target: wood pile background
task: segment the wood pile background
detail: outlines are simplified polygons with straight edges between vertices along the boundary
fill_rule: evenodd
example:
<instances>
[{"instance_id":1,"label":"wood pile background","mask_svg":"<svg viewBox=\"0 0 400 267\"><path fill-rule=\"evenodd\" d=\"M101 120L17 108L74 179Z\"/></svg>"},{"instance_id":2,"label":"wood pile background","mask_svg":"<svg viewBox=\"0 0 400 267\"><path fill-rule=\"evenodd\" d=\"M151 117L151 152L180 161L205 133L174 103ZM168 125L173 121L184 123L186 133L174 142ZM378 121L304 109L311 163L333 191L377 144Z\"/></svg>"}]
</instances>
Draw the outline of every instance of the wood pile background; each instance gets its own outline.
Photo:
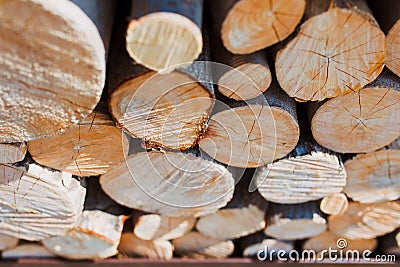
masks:
<instances>
[{"instance_id":1,"label":"wood pile background","mask_svg":"<svg viewBox=\"0 0 400 267\"><path fill-rule=\"evenodd\" d=\"M140 257L152 259L170 259L174 257L201 259L222 259L230 257L256 258L260 249L293 250L314 249L317 253L329 247L336 248L338 238L347 239L346 249L400 255L400 2L393 0L216 0L1 0L0 5L0 222L0 249L2 259L57 257L70 260L121 259Z\"/></svg>"}]
</instances>

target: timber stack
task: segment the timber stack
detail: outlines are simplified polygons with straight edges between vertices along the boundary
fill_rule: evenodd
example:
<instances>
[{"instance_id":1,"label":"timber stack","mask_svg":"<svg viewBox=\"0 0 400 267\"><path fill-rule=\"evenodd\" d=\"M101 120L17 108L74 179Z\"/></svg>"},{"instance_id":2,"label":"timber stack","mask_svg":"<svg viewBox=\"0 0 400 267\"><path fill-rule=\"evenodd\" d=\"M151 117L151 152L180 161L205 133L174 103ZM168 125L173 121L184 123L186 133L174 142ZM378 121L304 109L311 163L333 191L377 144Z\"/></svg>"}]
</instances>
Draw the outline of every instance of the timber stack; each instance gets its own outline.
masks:
<instances>
[{"instance_id":1,"label":"timber stack","mask_svg":"<svg viewBox=\"0 0 400 267\"><path fill-rule=\"evenodd\" d=\"M311 250L322 260L326 249L337 248L337 254L370 251L400 256L400 2L392 0L228 0L224 1L202 0L2 0L0 4L0 151L0 250L2 259L53 258L68 260L128 259L138 257L154 260L169 260L176 257L200 260L238 257L279 262L279 255L267 254L272 251L281 251L280 255Z\"/></svg>"}]
</instances>

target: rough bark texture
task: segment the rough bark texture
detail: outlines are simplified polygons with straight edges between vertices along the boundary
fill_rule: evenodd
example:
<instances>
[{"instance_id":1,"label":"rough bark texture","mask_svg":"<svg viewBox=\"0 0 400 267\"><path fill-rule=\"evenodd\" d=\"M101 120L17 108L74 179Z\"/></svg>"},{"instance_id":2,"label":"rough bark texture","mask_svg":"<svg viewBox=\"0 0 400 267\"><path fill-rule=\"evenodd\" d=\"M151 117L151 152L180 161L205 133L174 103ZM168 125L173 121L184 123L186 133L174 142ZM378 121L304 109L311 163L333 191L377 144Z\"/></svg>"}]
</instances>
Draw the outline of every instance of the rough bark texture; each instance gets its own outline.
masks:
<instances>
[{"instance_id":1,"label":"rough bark texture","mask_svg":"<svg viewBox=\"0 0 400 267\"><path fill-rule=\"evenodd\" d=\"M264 232L267 235L282 240L293 240L302 239L317 235L326 230L327 225L323 213L319 210L319 201L313 201L300 204L294 204L288 205L271 203L267 215L267 227Z\"/></svg>"},{"instance_id":2,"label":"rough bark texture","mask_svg":"<svg viewBox=\"0 0 400 267\"><path fill-rule=\"evenodd\" d=\"M16 142L27 141L56 134L89 115L99 101L104 84L105 76L105 52L103 42L94 23L75 5L69 1L63 0L59 1L43 0L34 1L8 0L1 2L0 9L1 32L3 37L0 52L1 58L0 93L2 97L0 103L0 119L2 123L0 127L0 142Z\"/></svg>"}]
</instances>

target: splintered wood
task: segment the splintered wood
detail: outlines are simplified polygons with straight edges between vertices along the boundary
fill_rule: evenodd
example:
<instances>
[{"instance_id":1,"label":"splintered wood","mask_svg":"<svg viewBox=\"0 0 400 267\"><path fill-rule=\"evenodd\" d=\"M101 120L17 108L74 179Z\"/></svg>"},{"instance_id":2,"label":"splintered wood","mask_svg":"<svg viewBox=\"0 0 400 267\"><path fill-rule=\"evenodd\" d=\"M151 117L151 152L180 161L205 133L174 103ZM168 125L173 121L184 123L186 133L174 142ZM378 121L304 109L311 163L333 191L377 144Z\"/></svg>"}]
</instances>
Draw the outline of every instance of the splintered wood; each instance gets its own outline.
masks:
<instances>
[{"instance_id":1,"label":"splintered wood","mask_svg":"<svg viewBox=\"0 0 400 267\"><path fill-rule=\"evenodd\" d=\"M175 248L175 252L179 255L186 257L198 259L212 258L217 259L221 259L229 257L233 253L234 249L234 243L230 240L222 240L210 237L197 232L189 232L189 233L180 238L175 239L171 242Z\"/></svg>"},{"instance_id":2,"label":"splintered wood","mask_svg":"<svg viewBox=\"0 0 400 267\"><path fill-rule=\"evenodd\" d=\"M189 153L151 151L139 153L128 157L125 163L105 174L100 177L100 183L104 191L114 200L120 204L128 207L154 213L158 213L174 217L199 216L214 212L225 205L232 198L234 185L234 181L230 172L221 165L201 158Z\"/></svg>"},{"instance_id":3,"label":"splintered wood","mask_svg":"<svg viewBox=\"0 0 400 267\"><path fill-rule=\"evenodd\" d=\"M275 64L277 77L282 88L292 97L300 101L319 101L357 90L374 80L381 72L384 66L385 54L385 35L379 28L371 15L357 6L345 8L332 7L325 12L310 18L300 27L300 33L278 53ZM316 6L321 3L313 2Z\"/></svg>"},{"instance_id":4,"label":"splintered wood","mask_svg":"<svg viewBox=\"0 0 400 267\"><path fill-rule=\"evenodd\" d=\"M200 135L204 129L214 102L212 94L204 87L191 77L178 71L167 74L157 74L154 72L148 72L133 79L129 80L118 87L112 94L110 100L110 106L112 115L123 128L135 137L143 138L148 145L176 149L185 149L195 145Z\"/></svg>"},{"instance_id":5,"label":"splintered wood","mask_svg":"<svg viewBox=\"0 0 400 267\"><path fill-rule=\"evenodd\" d=\"M311 127L312 133L316 141L323 146L337 152L346 153L356 153L369 152L380 148L390 143L400 135L400 122L398 118L400 117L400 78L387 71L385 71L373 82L361 89L329 100L320 106L313 116L311 123Z\"/></svg>"},{"instance_id":6,"label":"splintered wood","mask_svg":"<svg viewBox=\"0 0 400 267\"><path fill-rule=\"evenodd\" d=\"M108 116L101 114L93 113L84 121L75 126L70 127L63 133L53 137L35 140L28 143L28 148L30 153L35 161L46 166L59 170L71 173L78 176L92 176L102 174L110 170L112 167L117 166L123 162L128 152L129 148L128 140L121 130L114 126L114 122Z\"/></svg>"},{"instance_id":7,"label":"splintered wood","mask_svg":"<svg viewBox=\"0 0 400 267\"><path fill-rule=\"evenodd\" d=\"M224 21L222 26L221 35L222 40L226 48L231 52L237 54L247 54L272 45L284 39L295 30L296 26L300 21L305 9L305 0L299 0L263 1L253 0L239 0L229 12Z\"/></svg>"},{"instance_id":8,"label":"splintered wood","mask_svg":"<svg viewBox=\"0 0 400 267\"><path fill-rule=\"evenodd\" d=\"M110 257L118 253L117 248L120 241L122 228L123 228L124 216L116 216L100 211L95 210L93 211L83 211L79 217L73 228L64 235L58 236L43 240L42 242L47 249L56 255L64 258L76 260L106 258Z\"/></svg>"},{"instance_id":9,"label":"splintered wood","mask_svg":"<svg viewBox=\"0 0 400 267\"><path fill-rule=\"evenodd\" d=\"M386 202L374 204L362 204L354 202L349 203L349 207L345 213L341 215L334 215L329 217L329 227L330 231L343 238L356 239L371 239L391 232L400 226L400 204L397 202Z\"/></svg>"},{"instance_id":10,"label":"splintered wood","mask_svg":"<svg viewBox=\"0 0 400 267\"><path fill-rule=\"evenodd\" d=\"M345 165L348 176L347 183L344 192L355 201L363 203L374 203L395 200L400 197L400 150L388 149L382 150L365 154L360 154L350 160L346 161Z\"/></svg>"},{"instance_id":11,"label":"splintered wood","mask_svg":"<svg viewBox=\"0 0 400 267\"><path fill-rule=\"evenodd\" d=\"M79 181L75 180L70 174L63 172L51 171L34 164L30 164L26 171L24 167L16 167L9 165L0 165L0 233L32 241L41 240L53 236L65 234L68 230L72 228L78 216L82 210L85 198L86 190L81 186Z\"/></svg>"},{"instance_id":12,"label":"splintered wood","mask_svg":"<svg viewBox=\"0 0 400 267\"><path fill-rule=\"evenodd\" d=\"M0 126L0 142L21 142L53 135L80 121L91 113L100 98L105 79L105 72L104 45L95 25L79 8L69 1L63 0L58 1L46 0L28 1L16 0L5 0L0 2L0 29L2 36L0 67L2 71L0 75L0 118L2 122Z\"/></svg>"},{"instance_id":13,"label":"splintered wood","mask_svg":"<svg viewBox=\"0 0 400 267\"><path fill-rule=\"evenodd\" d=\"M162 0L154 0L150 1L142 0L132 1L131 15L134 19L129 24L126 35L126 47L129 54L135 61L150 69L159 71L170 68L169 71L180 66L180 64L186 64L190 63L198 57L202 50L202 34L200 29L202 22L202 0L174 0L166 2Z\"/></svg>"}]
</instances>

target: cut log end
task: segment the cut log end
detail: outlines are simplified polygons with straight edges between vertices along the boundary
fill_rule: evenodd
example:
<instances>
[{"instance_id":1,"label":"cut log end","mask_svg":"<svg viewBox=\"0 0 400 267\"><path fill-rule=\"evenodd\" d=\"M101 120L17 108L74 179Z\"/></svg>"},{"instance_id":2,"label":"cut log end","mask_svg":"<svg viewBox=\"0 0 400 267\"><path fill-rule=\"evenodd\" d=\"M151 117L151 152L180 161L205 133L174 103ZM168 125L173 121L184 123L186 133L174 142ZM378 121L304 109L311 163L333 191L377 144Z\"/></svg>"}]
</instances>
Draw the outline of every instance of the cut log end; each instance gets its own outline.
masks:
<instances>
[{"instance_id":1,"label":"cut log end","mask_svg":"<svg viewBox=\"0 0 400 267\"><path fill-rule=\"evenodd\" d=\"M106 120L100 115L99 116L93 115L91 121L86 121L76 126L73 126L63 133L53 137L35 140L28 143L28 148L30 153L35 161L43 165L79 176L93 176L102 174L121 164L124 160L128 152L129 146L128 140L121 130L114 126L110 119Z\"/></svg>"},{"instance_id":2,"label":"cut log end","mask_svg":"<svg viewBox=\"0 0 400 267\"><path fill-rule=\"evenodd\" d=\"M239 66L234 69L227 71L218 81L218 90L224 95L230 98L237 100L245 100L254 98L260 95L268 89L270 85L272 80L271 73L268 67L261 64L246 63Z\"/></svg>"},{"instance_id":3,"label":"cut log end","mask_svg":"<svg viewBox=\"0 0 400 267\"><path fill-rule=\"evenodd\" d=\"M246 0L242 0L237 2L229 12L222 25L221 35L224 46L231 52L237 54L248 54L272 45L284 39L292 33L297 25L300 21L305 9L305 0L268 1Z\"/></svg>"},{"instance_id":4,"label":"cut log end","mask_svg":"<svg viewBox=\"0 0 400 267\"><path fill-rule=\"evenodd\" d=\"M347 210L348 206L348 200L346 195L342 193L336 193L338 194L333 194L323 198L321 201L320 206L321 211L329 215L338 215L342 214Z\"/></svg>"},{"instance_id":5,"label":"cut log end","mask_svg":"<svg viewBox=\"0 0 400 267\"><path fill-rule=\"evenodd\" d=\"M298 35L284 48L278 52L275 64L277 77L281 86L290 96L302 101L320 101L328 98L332 98L361 88L378 77L384 67L385 53L385 34L369 20L351 10L338 8L331 8L326 12L311 18L303 24Z\"/></svg>"},{"instance_id":6,"label":"cut log end","mask_svg":"<svg viewBox=\"0 0 400 267\"><path fill-rule=\"evenodd\" d=\"M162 215L154 214L146 214L148 215L143 215L138 218L134 226L134 234L138 237L144 240L168 240L178 238L182 236L191 230L194 226L196 222L196 218L192 217L170 217Z\"/></svg>"},{"instance_id":7,"label":"cut log end","mask_svg":"<svg viewBox=\"0 0 400 267\"><path fill-rule=\"evenodd\" d=\"M114 117L122 127L135 137L142 138L149 146L162 147L173 149L186 149L196 144L199 137L203 131L214 102L212 94L205 88L188 75L176 71L166 74L157 74L153 72L149 72L132 79L124 83L116 89L111 96L110 103L111 112Z\"/></svg>"},{"instance_id":8,"label":"cut log end","mask_svg":"<svg viewBox=\"0 0 400 267\"><path fill-rule=\"evenodd\" d=\"M103 42L94 23L79 8L69 1L55 1L46 0L29 2L8 0L1 2L0 23L0 28L3 38L0 54L3 59L0 64L2 71L0 77L0 94L8 97L1 100L0 121L0 142L6 143L27 141L56 134L89 115L92 111L100 98L105 79L105 52Z\"/></svg>"},{"instance_id":9,"label":"cut log end","mask_svg":"<svg viewBox=\"0 0 400 267\"><path fill-rule=\"evenodd\" d=\"M23 160L25 157L27 149L25 142L21 142L23 143L13 143L9 144L5 143L0 143L0 164L9 163L15 163Z\"/></svg>"},{"instance_id":10,"label":"cut log end","mask_svg":"<svg viewBox=\"0 0 400 267\"><path fill-rule=\"evenodd\" d=\"M252 205L247 207L230 209L222 209L213 214L207 215L199 219L196 225L196 229L203 234L221 240L234 239L254 233L265 228L266 223L265 220L265 212L261 210L256 206ZM229 228L225 226L229 224Z\"/></svg>"},{"instance_id":11,"label":"cut log end","mask_svg":"<svg viewBox=\"0 0 400 267\"><path fill-rule=\"evenodd\" d=\"M193 62L200 54L202 50L202 35L201 31L197 25L189 19L179 14L164 12L156 12L142 17L137 20L132 20L128 27L126 37L126 44L129 55L137 62L150 69L158 71L166 69L170 71L178 67L183 67L179 64L187 64Z\"/></svg>"},{"instance_id":12,"label":"cut log end","mask_svg":"<svg viewBox=\"0 0 400 267\"><path fill-rule=\"evenodd\" d=\"M0 251L1 251L12 248L16 247L18 243L19 239L15 237L6 235L0 234Z\"/></svg>"},{"instance_id":13,"label":"cut log end","mask_svg":"<svg viewBox=\"0 0 400 267\"><path fill-rule=\"evenodd\" d=\"M120 243L118 247L118 251L125 257L137 256L141 257L145 257L151 259L159 259L168 260L173 258L173 252L174 248L170 242L166 240L143 240L137 237L132 233L124 232L121 237Z\"/></svg>"},{"instance_id":14,"label":"cut log end","mask_svg":"<svg viewBox=\"0 0 400 267\"><path fill-rule=\"evenodd\" d=\"M276 225L271 225L266 228L264 232L265 234L278 239L285 240L293 240L302 239L313 236L317 235L326 230L326 223L321 223L317 218L315 221L310 219L294 219L296 220L291 220L282 224Z\"/></svg>"},{"instance_id":15,"label":"cut log end","mask_svg":"<svg viewBox=\"0 0 400 267\"><path fill-rule=\"evenodd\" d=\"M265 238L262 242L250 245L243 250L243 256L245 257L254 258L258 256L261 250L262 251L273 251L271 250L278 251L282 250L288 252L295 249L293 243L269 238Z\"/></svg>"},{"instance_id":16,"label":"cut log end","mask_svg":"<svg viewBox=\"0 0 400 267\"><path fill-rule=\"evenodd\" d=\"M189 232L189 233L180 238L172 240L172 243L175 248L175 252L179 255L186 257L197 259L204 259L208 258L219 259L223 259L229 257L233 253L234 249L234 245L232 241L228 240L221 240L210 237L197 232Z\"/></svg>"},{"instance_id":17,"label":"cut log end","mask_svg":"<svg viewBox=\"0 0 400 267\"><path fill-rule=\"evenodd\" d=\"M385 62L387 67L394 73L398 76L400 76L400 51L399 53L400 47L400 21L399 19L388 33L386 37L387 48L386 51L386 60Z\"/></svg>"},{"instance_id":18,"label":"cut log end","mask_svg":"<svg viewBox=\"0 0 400 267\"><path fill-rule=\"evenodd\" d=\"M300 203L320 199L327 195L341 192L346 183L346 173L340 161L337 156L319 151L310 154L294 157L289 157L267 165L258 168L255 175L258 190L265 199L272 202L285 204L294 203Z\"/></svg>"},{"instance_id":19,"label":"cut log end","mask_svg":"<svg viewBox=\"0 0 400 267\"><path fill-rule=\"evenodd\" d=\"M41 244L35 243L28 243L30 244L26 244L20 245L16 247L8 249L2 252L2 259L12 259L31 258L54 258L57 256L56 255L52 253L43 246Z\"/></svg>"},{"instance_id":20,"label":"cut log end","mask_svg":"<svg viewBox=\"0 0 400 267\"><path fill-rule=\"evenodd\" d=\"M398 150L387 149L365 154L361 154L350 160L346 161L345 166L348 176L347 183L344 192L355 201L362 203L374 203L395 200L400 197L400 151Z\"/></svg>"},{"instance_id":21,"label":"cut log end","mask_svg":"<svg viewBox=\"0 0 400 267\"><path fill-rule=\"evenodd\" d=\"M400 124L398 119L400 116L400 91L389 87L378 87L364 88L358 91L334 98L323 104L315 113L311 123L312 133L317 142L323 146L335 151L345 153L359 153L372 151L387 145L398 137L400 132Z\"/></svg>"},{"instance_id":22,"label":"cut log end","mask_svg":"<svg viewBox=\"0 0 400 267\"><path fill-rule=\"evenodd\" d=\"M199 143L200 149L207 153L211 157L225 164L237 167L246 168L254 168L271 162L288 154L297 145L299 134L299 127L295 118L289 112L277 107L268 107L260 105L250 105L220 112L211 117L208 129L205 136Z\"/></svg>"},{"instance_id":23,"label":"cut log end","mask_svg":"<svg viewBox=\"0 0 400 267\"><path fill-rule=\"evenodd\" d=\"M233 194L234 180L230 172L220 165L203 159L190 154L170 152L164 152L151 151L136 154L128 157L126 163L101 176L100 183L104 191L113 199L117 202L125 206L153 213L157 213L175 217L199 216L214 212L225 205L231 199Z\"/></svg>"}]
</instances>

